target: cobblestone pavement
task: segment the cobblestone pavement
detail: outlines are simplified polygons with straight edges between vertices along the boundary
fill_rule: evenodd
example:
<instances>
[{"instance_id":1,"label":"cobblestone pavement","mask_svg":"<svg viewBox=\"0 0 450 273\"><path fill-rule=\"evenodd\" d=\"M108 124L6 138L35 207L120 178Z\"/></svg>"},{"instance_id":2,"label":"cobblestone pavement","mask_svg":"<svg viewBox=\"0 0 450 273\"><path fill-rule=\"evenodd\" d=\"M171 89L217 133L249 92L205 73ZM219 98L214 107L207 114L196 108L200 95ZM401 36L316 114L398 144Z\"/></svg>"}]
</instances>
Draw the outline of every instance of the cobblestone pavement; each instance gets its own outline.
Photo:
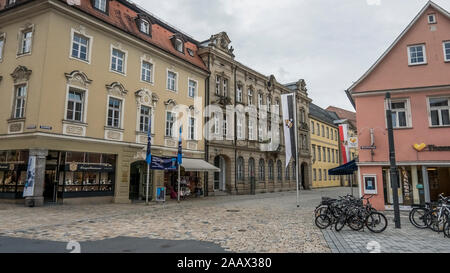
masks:
<instances>
[{"instance_id":1,"label":"cobblestone pavement","mask_svg":"<svg viewBox=\"0 0 450 273\"><path fill-rule=\"evenodd\" d=\"M367 229L357 232L345 227L341 232L337 232L332 228L323 231L324 236L333 253L366 253L370 252L381 253L450 253L450 239L444 237L443 233L439 234L428 229L422 230L415 228L410 222L408 216L410 212L401 212L401 229L395 229L393 212L385 212L388 222L388 227L383 233L379 234L372 233Z\"/></svg>"},{"instance_id":2,"label":"cobblestone pavement","mask_svg":"<svg viewBox=\"0 0 450 273\"><path fill-rule=\"evenodd\" d=\"M205 242L214 243L227 251L245 253L263 252L280 253L300 253L367 252L367 242L376 241L380 243L382 252L450 252L450 240L429 230L422 231L410 226L407 217L402 218L404 229L394 230L392 218L389 214L389 228L382 234L373 234L368 231L355 232L345 228L339 233L329 230L320 231L314 224L313 213L314 209L320 202L322 196L335 197L351 193L349 188L331 188L300 192L300 208L296 208L296 192L271 193L252 196L232 196L196 198L178 203L172 201L165 204L140 204L120 205L116 204L47 206L40 208L28 208L17 206L0 204L0 238L19 238L66 243L70 241L92 242L122 237Z\"/></svg>"},{"instance_id":3,"label":"cobblestone pavement","mask_svg":"<svg viewBox=\"0 0 450 273\"><path fill-rule=\"evenodd\" d=\"M337 188L301 192L301 209L296 207L296 192L271 193L252 196L230 196L193 199L181 203L171 202L147 206L143 204L121 205L114 204L98 205L86 205L48 206L40 208L27 208L20 206L0 205L0 236L18 238L60 242L68 242L72 240L80 242L101 240L122 237L176 240L191 240L215 243L227 251L249 253L258 252L289 253L312 252L331 252L321 231L315 227L312 218L312 212L322 195L333 196L342 195L350 190Z\"/></svg>"}]
</instances>

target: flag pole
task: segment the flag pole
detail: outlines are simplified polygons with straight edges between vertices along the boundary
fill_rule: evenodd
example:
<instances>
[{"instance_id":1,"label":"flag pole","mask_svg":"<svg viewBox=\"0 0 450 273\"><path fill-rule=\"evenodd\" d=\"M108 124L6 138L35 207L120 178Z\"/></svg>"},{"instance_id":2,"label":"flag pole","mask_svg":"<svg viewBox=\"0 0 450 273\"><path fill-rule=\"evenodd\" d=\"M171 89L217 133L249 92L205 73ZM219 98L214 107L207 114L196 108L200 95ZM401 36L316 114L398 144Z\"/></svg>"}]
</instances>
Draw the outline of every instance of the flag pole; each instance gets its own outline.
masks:
<instances>
[{"instance_id":1,"label":"flag pole","mask_svg":"<svg viewBox=\"0 0 450 273\"><path fill-rule=\"evenodd\" d=\"M178 203L180 202L181 186L181 180L180 176L181 172L182 156L182 128L180 125L179 134L179 143L177 160L178 162Z\"/></svg>"},{"instance_id":2,"label":"flag pole","mask_svg":"<svg viewBox=\"0 0 450 273\"><path fill-rule=\"evenodd\" d=\"M152 159L151 152L151 118L150 116L148 126L148 130L147 149L147 153L146 157L147 167L146 186L146 205L149 205L149 183L150 171L150 167Z\"/></svg>"},{"instance_id":3,"label":"flag pole","mask_svg":"<svg viewBox=\"0 0 450 273\"><path fill-rule=\"evenodd\" d=\"M299 159L298 150L299 152L298 145L298 125L297 106L297 102L296 95L294 92L295 111L295 142L296 140L295 147L295 156L296 176L296 180L297 200L297 208L301 207L300 206L299 186L299 166L298 157Z\"/></svg>"},{"instance_id":4,"label":"flag pole","mask_svg":"<svg viewBox=\"0 0 450 273\"><path fill-rule=\"evenodd\" d=\"M149 205L149 183L150 169L150 165L147 161L147 169L146 186L146 205Z\"/></svg>"}]
</instances>

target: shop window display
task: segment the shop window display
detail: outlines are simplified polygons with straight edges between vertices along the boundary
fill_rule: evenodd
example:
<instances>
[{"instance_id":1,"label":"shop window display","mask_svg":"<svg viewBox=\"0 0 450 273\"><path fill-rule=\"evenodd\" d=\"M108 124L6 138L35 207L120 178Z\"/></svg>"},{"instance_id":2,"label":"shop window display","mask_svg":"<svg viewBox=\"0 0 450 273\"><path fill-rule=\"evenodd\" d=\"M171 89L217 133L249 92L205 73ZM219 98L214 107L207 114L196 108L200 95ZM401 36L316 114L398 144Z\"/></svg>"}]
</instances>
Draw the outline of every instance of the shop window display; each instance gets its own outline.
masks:
<instances>
[{"instance_id":1,"label":"shop window display","mask_svg":"<svg viewBox=\"0 0 450 273\"><path fill-rule=\"evenodd\" d=\"M21 198L26 178L26 174L28 157L28 151L16 150L12 150L10 151L0 151L0 198Z\"/></svg>"}]
</instances>

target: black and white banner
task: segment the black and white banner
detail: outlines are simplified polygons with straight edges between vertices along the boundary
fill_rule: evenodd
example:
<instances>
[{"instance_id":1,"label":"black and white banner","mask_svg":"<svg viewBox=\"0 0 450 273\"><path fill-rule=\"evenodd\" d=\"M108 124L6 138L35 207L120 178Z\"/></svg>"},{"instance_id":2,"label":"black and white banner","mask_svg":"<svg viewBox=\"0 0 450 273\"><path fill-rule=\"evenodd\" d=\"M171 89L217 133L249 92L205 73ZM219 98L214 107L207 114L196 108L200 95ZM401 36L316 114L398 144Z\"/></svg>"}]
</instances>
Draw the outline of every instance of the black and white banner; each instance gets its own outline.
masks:
<instances>
[{"instance_id":1,"label":"black and white banner","mask_svg":"<svg viewBox=\"0 0 450 273\"><path fill-rule=\"evenodd\" d=\"M296 111L296 101L295 94L287 94L281 96L283 116L283 122L285 142L286 158L286 167L288 166L292 157L297 159L296 152L296 134L297 130Z\"/></svg>"},{"instance_id":2,"label":"black and white banner","mask_svg":"<svg viewBox=\"0 0 450 273\"><path fill-rule=\"evenodd\" d=\"M26 183L24 188L23 197L29 197L34 196L35 182L35 178L36 160L36 156L30 156L29 158L27 174Z\"/></svg>"}]
</instances>

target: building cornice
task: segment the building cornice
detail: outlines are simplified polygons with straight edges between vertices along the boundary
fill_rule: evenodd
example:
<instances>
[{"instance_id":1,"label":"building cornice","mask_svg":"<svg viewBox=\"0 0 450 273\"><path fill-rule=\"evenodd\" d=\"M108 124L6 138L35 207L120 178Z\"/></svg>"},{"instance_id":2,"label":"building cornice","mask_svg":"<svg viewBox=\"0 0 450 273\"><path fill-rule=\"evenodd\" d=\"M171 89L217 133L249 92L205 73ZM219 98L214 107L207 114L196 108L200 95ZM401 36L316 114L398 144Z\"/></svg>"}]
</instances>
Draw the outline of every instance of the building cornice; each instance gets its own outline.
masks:
<instances>
[{"instance_id":1,"label":"building cornice","mask_svg":"<svg viewBox=\"0 0 450 273\"><path fill-rule=\"evenodd\" d=\"M404 88L385 90L377 90L369 91L357 92L353 92L352 95L353 97L374 96L385 95L388 91L392 94L406 93L417 92L441 91L446 91L450 90L450 85L442 85L438 86L430 86L420 87L408 88Z\"/></svg>"}]
</instances>

